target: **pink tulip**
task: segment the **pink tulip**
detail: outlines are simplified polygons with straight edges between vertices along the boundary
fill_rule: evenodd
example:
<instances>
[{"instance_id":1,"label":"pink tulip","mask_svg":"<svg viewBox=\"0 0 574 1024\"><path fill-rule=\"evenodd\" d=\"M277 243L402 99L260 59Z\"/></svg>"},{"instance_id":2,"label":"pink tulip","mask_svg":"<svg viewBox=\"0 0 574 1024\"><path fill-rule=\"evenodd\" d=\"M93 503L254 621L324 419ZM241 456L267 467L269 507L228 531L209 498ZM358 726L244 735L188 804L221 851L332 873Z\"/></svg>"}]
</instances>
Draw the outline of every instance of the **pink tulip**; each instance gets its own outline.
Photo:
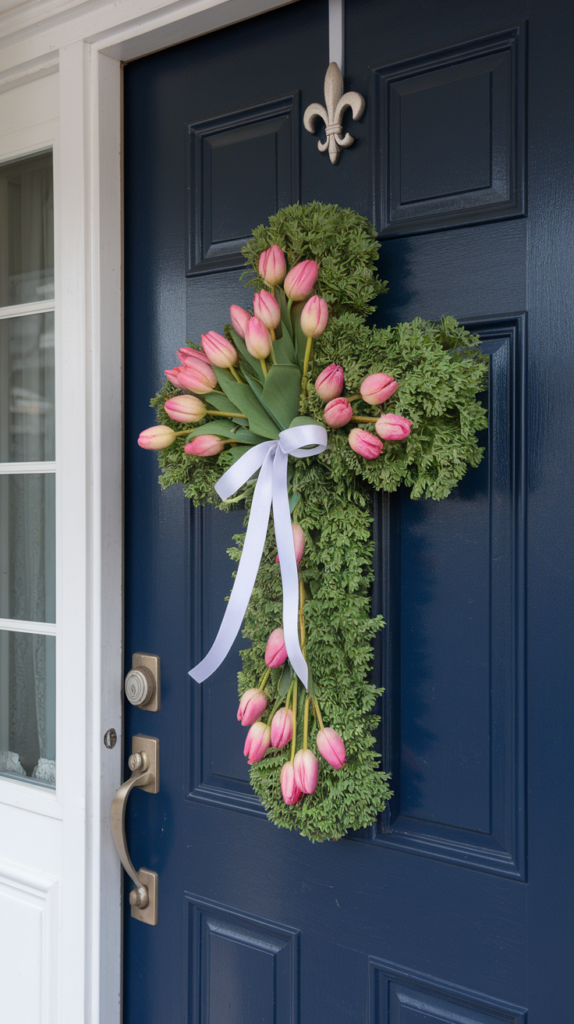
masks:
<instances>
[{"instance_id":1,"label":"pink tulip","mask_svg":"<svg viewBox=\"0 0 574 1024\"><path fill-rule=\"evenodd\" d=\"M379 437L388 440L402 440L407 437L410 433L412 423L407 419L397 415L389 413L390 414L384 414L379 418L375 424L375 429Z\"/></svg>"},{"instance_id":2,"label":"pink tulip","mask_svg":"<svg viewBox=\"0 0 574 1024\"><path fill-rule=\"evenodd\" d=\"M248 763L251 764L261 760L268 749L270 745L270 728L261 721L256 721L251 727L247 735L244 747L243 755L248 757Z\"/></svg>"},{"instance_id":3,"label":"pink tulip","mask_svg":"<svg viewBox=\"0 0 574 1024\"><path fill-rule=\"evenodd\" d=\"M383 443L378 438L368 431L363 429L355 428L350 431L348 436L348 440L351 447L355 452L364 458L370 460L378 458L383 449Z\"/></svg>"},{"instance_id":4,"label":"pink tulip","mask_svg":"<svg viewBox=\"0 0 574 1024\"><path fill-rule=\"evenodd\" d=\"M273 245L262 253L259 258L258 271L260 276L265 280L267 284L272 286L280 284L284 279L286 272L286 264L285 257L281 249L278 245Z\"/></svg>"},{"instance_id":5,"label":"pink tulip","mask_svg":"<svg viewBox=\"0 0 574 1024\"><path fill-rule=\"evenodd\" d=\"M284 664L287 658L287 652L284 637L284 632L282 628L278 626L270 635L268 639L265 654L265 663L268 668L276 668Z\"/></svg>"},{"instance_id":6,"label":"pink tulip","mask_svg":"<svg viewBox=\"0 0 574 1024\"><path fill-rule=\"evenodd\" d=\"M233 327L238 335L243 339L245 338L246 327L247 323L250 318L250 314L240 306L236 305L232 305L230 308L230 314Z\"/></svg>"},{"instance_id":7,"label":"pink tulip","mask_svg":"<svg viewBox=\"0 0 574 1024\"><path fill-rule=\"evenodd\" d=\"M297 752L294 759L294 776L296 786L304 793L309 794L313 793L317 785L318 777L318 760L314 753L308 749L304 749Z\"/></svg>"},{"instance_id":8,"label":"pink tulip","mask_svg":"<svg viewBox=\"0 0 574 1024\"><path fill-rule=\"evenodd\" d=\"M338 428L346 425L351 419L354 413L352 406L346 398L339 397L332 400L326 405L323 415L324 419L328 426L334 428Z\"/></svg>"},{"instance_id":9,"label":"pink tulip","mask_svg":"<svg viewBox=\"0 0 574 1024\"><path fill-rule=\"evenodd\" d=\"M179 366L167 371L166 369L165 374L166 378L177 388L182 388L183 386L179 378L179 372L183 368Z\"/></svg>"},{"instance_id":10,"label":"pink tulip","mask_svg":"<svg viewBox=\"0 0 574 1024\"><path fill-rule=\"evenodd\" d=\"M223 336L214 331L211 331L201 336L202 345L203 349L211 364L220 368L228 368L236 364L238 360L238 353L234 346Z\"/></svg>"},{"instance_id":11,"label":"pink tulip","mask_svg":"<svg viewBox=\"0 0 574 1024\"><path fill-rule=\"evenodd\" d=\"M180 385L197 394L203 394L211 392L216 387L217 379L213 368L207 363L203 364L197 363L192 367L188 365L181 368L178 375Z\"/></svg>"},{"instance_id":12,"label":"pink tulip","mask_svg":"<svg viewBox=\"0 0 574 1024\"><path fill-rule=\"evenodd\" d=\"M313 260L305 260L295 265L288 273L285 279L284 285L285 295L294 301L300 301L310 297L318 277L318 264Z\"/></svg>"},{"instance_id":13,"label":"pink tulip","mask_svg":"<svg viewBox=\"0 0 574 1024\"><path fill-rule=\"evenodd\" d=\"M307 338L311 337L315 338L323 333L327 324L329 315L327 304L325 300L315 295L308 299L301 313L301 328L304 334Z\"/></svg>"},{"instance_id":14,"label":"pink tulip","mask_svg":"<svg viewBox=\"0 0 574 1024\"><path fill-rule=\"evenodd\" d=\"M383 373L376 373L368 376L361 384L360 389L361 395L365 402L375 405L382 404L394 393L398 386L398 382L395 381L393 377Z\"/></svg>"},{"instance_id":15,"label":"pink tulip","mask_svg":"<svg viewBox=\"0 0 574 1024\"><path fill-rule=\"evenodd\" d=\"M291 740L293 732L293 715L291 710L284 707L279 709L273 717L271 724L271 744L274 748L281 749Z\"/></svg>"},{"instance_id":16,"label":"pink tulip","mask_svg":"<svg viewBox=\"0 0 574 1024\"><path fill-rule=\"evenodd\" d=\"M269 330L275 330L279 325L281 318L281 312L279 304L273 296L264 289L259 293L254 293L253 305L254 313Z\"/></svg>"},{"instance_id":17,"label":"pink tulip","mask_svg":"<svg viewBox=\"0 0 574 1024\"><path fill-rule=\"evenodd\" d=\"M316 739L318 749L322 756L333 768L338 769L346 762L346 756L344 742L340 735L333 728L323 728L318 733Z\"/></svg>"},{"instance_id":18,"label":"pink tulip","mask_svg":"<svg viewBox=\"0 0 574 1024\"><path fill-rule=\"evenodd\" d=\"M289 760L281 768L280 781L281 789L284 802L288 805L293 805L301 798L301 792L295 783L294 770L293 766Z\"/></svg>"},{"instance_id":19,"label":"pink tulip","mask_svg":"<svg viewBox=\"0 0 574 1024\"><path fill-rule=\"evenodd\" d=\"M206 364L209 363L209 359L200 349L192 348L188 346L184 346L178 350L178 357L183 365L193 365L193 360L198 360L202 363Z\"/></svg>"},{"instance_id":20,"label":"pink tulip","mask_svg":"<svg viewBox=\"0 0 574 1024\"><path fill-rule=\"evenodd\" d=\"M257 316L252 316L247 322L245 338L247 348L250 355L257 359L266 359L271 350L271 337L268 329Z\"/></svg>"},{"instance_id":21,"label":"pink tulip","mask_svg":"<svg viewBox=\"0 0 574 1024\"><path fill-rule=\"evenodd\" d=\"M243 726L250 726L258 719L265 709L267 705L267 697L261 690L254 688L250 688L241 697L237 714L237 720L241 722Z\"/></svg>"},{"instance_id":22,"label":"pink tulip","mask_svg":"<svg viewBox=\"0 0 574 1024\"><path fill-rule=\"evenodd\" d=\"M218 455L224 448L224 443L221 438L215 435L204 434L196 437L190 442L184 446L184 450L187 454L205 457Z\"/></svg>"},{"instance_id":23,"label":"pink tulip","mask_svg":"<svg viewBox=\"0 0 574 1024\"><path fill-rule=\"evenodd\" d=\"M315 389L320 398L325 402L329 402L341 395L344 385L344 375L342 367L337 364L329 364L318 376L315 382Z\"/></svg>"},{"instance_id":24,"label":"pink tulip","mask_svg":"<svg viewBox=\"0 0 574 1024\"><path fill-rule=\"evenodd\" d=\"M182 395L180 396L175 396L167 400L164 407L166 411L173 420L184 423L192 423L197 422L205 416L207 408L201 400L191 395Z\"/></svg>"},{"instance_id":25,"label":"pink tulip","mask_svg":"<svg viewBox=\"0 0 574 1024\"><path fill-rule=\"evenodd\" d=\"M144 449L153 450L158 450L166 448L172 444L176 436L174 431L169 426L163 425L158 425L146 429L139 434L138 441L138 445Z\"/></svg>"},{"instance_id":26,"label":"pink tulip","mask_svg":"<svg viewBox=\"0 0 574 1024\"><path fill-rule=\"evenodd\" d=\"M298 523L292 523L292 530L296 562L297 566L299 564L303 555L306 541L304 531ZM275 561L279 563L279 555L277 555Z\"/></svg>"}]
</instances>

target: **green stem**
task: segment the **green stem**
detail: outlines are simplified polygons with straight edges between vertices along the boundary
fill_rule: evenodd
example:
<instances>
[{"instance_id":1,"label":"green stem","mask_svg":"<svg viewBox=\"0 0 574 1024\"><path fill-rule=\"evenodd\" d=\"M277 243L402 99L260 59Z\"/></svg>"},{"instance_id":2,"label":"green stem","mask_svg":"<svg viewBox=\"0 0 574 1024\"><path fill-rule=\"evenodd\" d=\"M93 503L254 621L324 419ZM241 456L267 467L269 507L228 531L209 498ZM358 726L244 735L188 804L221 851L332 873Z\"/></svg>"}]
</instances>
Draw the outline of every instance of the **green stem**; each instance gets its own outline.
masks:
<instances>
[{"instance_id":1,"label":"green stem","mask_svg":"<svg viewBox=\"0 0 574 1024\"><path fill-rule=\"evenodd\" d=\"M295 677L293 684L293 731L291 753L290 760L292 764L294 761L296 749L297 727L297 677Z\"/></svg>"},{"instance_id":2,"label":"green stem","mask_svg":"<svg viewBox=\"0 0 574 1024\"><path fill-rule=\"evenodd\" d=\"M232 374L238 383L243 383L243 382L233 366L230 366L229 368Z\"/></svg>"},{"instance_id":3,"label":"green stem","mask_svg":"<svg viewBox=\"0 0 574 1024\"><path fill-rule=\"evenodd\" d=\"M242 418L247 419L248 417L246 415L234 412L220 411L215 411L207 410L205 415L218 416L233 418Z\"/></svg>"},{"instance_id":4,"label":"green stem","mask_svg":"<svg viewBox=\"0 0 574 1024\"><path fill-rule=\"evenodd\" d=\"M303 744L303 749L307 749L308 733L308 726L309 708L310 698L308 693L305 699L304 712Z\"/></svg>"},{"instance_id":5,"label":"green stem","mask_svg":"<svg viewBox=\"0 0 574 1024\"><path fill-rule=\"evenodd\" d=\"M268 373L266 362L264 359L259 359L263 372L265 378L266 378Z\"/></svg>"},{"instance_id":6,"label":"green stem","mask_svg":"<svg viewBox=\"0 0 574 1024\"><path fill-rule=\"evenodd\" d=\"M287 307L287 313L289 318L290 318L292 306L293 304L293 299L289 298L288 300Z\"/></svg>"},{"instance_id":7,"label":"green stem","mask_svg":"<svg viewBox=\"0 0 574 1024\"><path fill-rule=\"evenodd\" d=\"M355 422L366 423L377 422L380 417L356 416L352 416L351 421Z\"/></svg>"},{"instance_id":8,"label":"green stem","mask_svg":"<svg viewBox=\"0 0 574 1024\"><path fill-rule=\"evenodd\" d=\"M317 699L314 695L313 699L315 711L319 724L321 729L324 729L324 726Z\"/></svg>"},{"instance_id":9,"label":"green stem","mask_svg":"<svg viewBox=\"0 0 574 1024\"><path fill-rule=\"evenodd\" d=\"M258 688L259 690L263 690L264 688L271 671L269 667L267 667L265 672L263 676L260 684Z\"/></svg>"},{"instance_id":10,"label":"green stem","mask_svg":"<svg viewBox=\"0 0 574 1024\"><path fill-rule=\"evenodd\" d=\"M349 402L353 402L358 400L362 398L362 396L360 393L349 397L345 396Z\"/></svg>"}]
</instances>

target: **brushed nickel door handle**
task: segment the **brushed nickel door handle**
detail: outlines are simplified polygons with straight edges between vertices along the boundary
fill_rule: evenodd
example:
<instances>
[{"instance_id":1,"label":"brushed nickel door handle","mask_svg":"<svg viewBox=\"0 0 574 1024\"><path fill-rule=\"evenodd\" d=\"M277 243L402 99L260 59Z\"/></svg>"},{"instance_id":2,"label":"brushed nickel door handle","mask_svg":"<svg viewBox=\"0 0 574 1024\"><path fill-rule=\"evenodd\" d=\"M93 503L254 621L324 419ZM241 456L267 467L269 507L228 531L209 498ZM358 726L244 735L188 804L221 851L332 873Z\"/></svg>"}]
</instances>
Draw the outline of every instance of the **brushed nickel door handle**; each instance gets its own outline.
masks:
<instances>
[{"instance_id":1,"label":"brushed nickel door handle","mask_svg":"<svg viewBox=\"0 0 574 1024\"><path fill-rule=\"evenodd\" d=\"M133 788L141 788L144 792L155 793L159 792L159 742L158 738L136 735L132 739L132 753L128 762L132 774L117 790L111 805L111 823L112 833L118 854L123 867L136 886L129 895L132 916L144 923L156 926L158 913L158 874L143 868L136 872L128 850L125 828L126 809L129 796Z\"/></svg>"}]
</instances>

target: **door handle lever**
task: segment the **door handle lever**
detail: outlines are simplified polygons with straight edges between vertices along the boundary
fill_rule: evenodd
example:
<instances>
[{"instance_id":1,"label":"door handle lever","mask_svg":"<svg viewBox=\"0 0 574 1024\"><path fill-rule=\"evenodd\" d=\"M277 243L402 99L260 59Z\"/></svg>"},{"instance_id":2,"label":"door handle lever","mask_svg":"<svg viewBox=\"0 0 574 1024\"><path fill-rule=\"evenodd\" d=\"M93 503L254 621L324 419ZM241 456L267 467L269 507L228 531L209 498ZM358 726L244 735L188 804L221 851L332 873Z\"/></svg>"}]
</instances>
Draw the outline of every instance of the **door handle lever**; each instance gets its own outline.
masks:
<instances>
[{"instance_id":1,"label":"door handle lever","mask_svg":"<svg viewBox=\"0 0 574 1024\"><path fill-rule=\"evenodd\" d=\"M129 895L132 916L144 923L157 925L157 902L158 874L143 868L136 872L128 850L125 828L125 821L128 798L134 788L141 788L144 792L155 793L159 792L159 742L158 738L136 735L132 739L132 753L128 762L132 774L117 790L111 805L111 829L118 854L123 867L136 886Z\"/></svg>"}]
</instances>

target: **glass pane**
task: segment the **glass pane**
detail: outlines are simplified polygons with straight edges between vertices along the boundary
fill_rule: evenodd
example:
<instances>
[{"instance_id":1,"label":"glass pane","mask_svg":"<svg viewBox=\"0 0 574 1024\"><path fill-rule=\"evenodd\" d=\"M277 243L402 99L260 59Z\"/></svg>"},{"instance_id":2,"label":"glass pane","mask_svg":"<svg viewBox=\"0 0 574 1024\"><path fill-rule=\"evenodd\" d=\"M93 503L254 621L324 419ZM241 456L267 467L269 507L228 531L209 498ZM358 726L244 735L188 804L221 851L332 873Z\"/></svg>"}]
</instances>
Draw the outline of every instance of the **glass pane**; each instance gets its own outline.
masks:
<instances>
[{"instance_id":1,"label":"glass pane","mask_svg":"<svg viewBox=\"0 0 574 1024\"><path fill-rule=\"evenodd\" d=\"M55 459L54 396L54 312L0 320L0 462L51 461Z\"/></svg>"},{"instance_id":2,"label":"glass pane","mask_svg":"<svg viewBox=\"0 0 574 1024\"><path fill-rule=\"evenodd\" d=\"M0 618L47 622L55 622L55 474L33 474L0 475Z\"/></svg>"},{"instance_id":3,"label":"glass pane","mask_svg":"<svg viewBox=\"0 0 574 1024\"><path fill-rule=\"evenodd\" d=\"M43 785L55 786L55 637L0 630L0 775L29 779Z\"/></svg>"},{"instance_id":4,"label":"glass pane","mask_svg":"<svg viewBox=\"0 0 574 1024\"><path fill-rule=\"evenodd\" d=\"M48 152L0 166L0 306L50 299L54 297L54 250L52 153Z\"/></svg>"}]
</instances>

